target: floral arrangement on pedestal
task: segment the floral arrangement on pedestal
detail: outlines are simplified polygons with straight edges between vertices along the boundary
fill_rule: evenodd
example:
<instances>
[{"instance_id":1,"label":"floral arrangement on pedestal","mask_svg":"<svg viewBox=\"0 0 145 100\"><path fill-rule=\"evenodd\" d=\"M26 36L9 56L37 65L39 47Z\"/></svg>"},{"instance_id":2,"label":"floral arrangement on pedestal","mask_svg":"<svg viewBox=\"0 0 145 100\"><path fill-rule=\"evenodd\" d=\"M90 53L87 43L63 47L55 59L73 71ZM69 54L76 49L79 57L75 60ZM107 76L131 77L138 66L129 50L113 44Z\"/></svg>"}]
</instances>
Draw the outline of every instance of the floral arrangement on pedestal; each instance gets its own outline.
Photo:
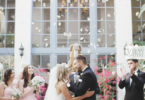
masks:
<instances>
[{"instance_id":1,"label":"floral arrangement on pedestal","mask_svg":"<svg viewBox=\"0 0 145 100\"><path fill-rule=\"evenodd\" d=\"M109 62L105 65L99 63L102 63L102 60L106 59L105 55L103 58L99 58L98 66L99 65L103 65L101 66L95 67L96 71L95 69L95 72L97 76L98 82L100 89L100 94L98 96L97 100L116 100L116 88L117 78L116 65L117 65L115 61L107 61Z\"/></svg>"}]
</instances>

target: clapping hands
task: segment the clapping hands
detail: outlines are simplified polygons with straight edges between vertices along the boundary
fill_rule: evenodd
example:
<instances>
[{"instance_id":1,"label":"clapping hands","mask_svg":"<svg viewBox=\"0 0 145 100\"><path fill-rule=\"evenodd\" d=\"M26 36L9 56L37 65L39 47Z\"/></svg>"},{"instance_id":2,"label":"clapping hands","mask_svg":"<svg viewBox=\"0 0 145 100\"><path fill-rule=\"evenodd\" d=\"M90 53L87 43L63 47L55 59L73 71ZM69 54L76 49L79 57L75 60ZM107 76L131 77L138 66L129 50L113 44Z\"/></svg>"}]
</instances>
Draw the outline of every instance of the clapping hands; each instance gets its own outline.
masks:
<instances>
[{"instance_id":1,"label":"clapping hands","mask_svg":"<svg viewBox=\"0 0 145 100\"><path fill-rule=\"evenodd\" d=\"M126 74L127 74L125 70L124 71L122 67L121 66L120 71L122 75L121 79L124 80L126 78Z\"/></svg>"}]
</instances>

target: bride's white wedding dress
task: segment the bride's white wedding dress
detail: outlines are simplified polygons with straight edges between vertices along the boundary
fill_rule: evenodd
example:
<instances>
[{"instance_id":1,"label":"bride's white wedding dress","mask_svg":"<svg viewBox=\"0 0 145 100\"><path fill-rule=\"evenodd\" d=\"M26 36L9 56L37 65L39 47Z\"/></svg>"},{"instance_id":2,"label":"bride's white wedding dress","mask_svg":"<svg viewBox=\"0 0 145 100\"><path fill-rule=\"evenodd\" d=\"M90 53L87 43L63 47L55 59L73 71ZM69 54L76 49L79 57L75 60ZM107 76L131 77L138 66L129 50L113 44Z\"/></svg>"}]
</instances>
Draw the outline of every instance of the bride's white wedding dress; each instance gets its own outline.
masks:
<instances>
[{"instance_id":1,"label":"bride's white wedding dress","mask_svg":"<svg viewBox=\"0 0 145 100\"><path fill-rule=\"evenodd\" d=\"M57 67L55 67L51 70L50 75L49 84L47 85L49 85L46 93L45 98L44 100L65 100L65 96L64 98L63 94L57 94L56 87L55 87L57 80Z\"/></svg>"}]
</instances>

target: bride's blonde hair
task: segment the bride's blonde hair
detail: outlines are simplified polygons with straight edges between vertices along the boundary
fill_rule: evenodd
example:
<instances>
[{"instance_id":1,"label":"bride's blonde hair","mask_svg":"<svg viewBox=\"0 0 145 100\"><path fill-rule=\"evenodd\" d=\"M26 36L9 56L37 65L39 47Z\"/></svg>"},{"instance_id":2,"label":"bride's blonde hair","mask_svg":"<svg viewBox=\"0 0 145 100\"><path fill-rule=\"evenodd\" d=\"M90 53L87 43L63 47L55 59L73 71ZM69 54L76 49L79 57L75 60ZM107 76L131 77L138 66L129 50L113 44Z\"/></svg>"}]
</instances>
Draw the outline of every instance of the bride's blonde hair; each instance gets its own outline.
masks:
<instances>
[{"instance_id":1,"label":"bride's blonde hair","mask_svg":"<svg viewBox=\"0 0 145 100\"><path fill-rule=\"evenodd\" d=\"M57 69L57 79L56 88L58 93L59 93L58 84L60 82L65 82L66 78L69 73L70 72L68 67L66 67L66 64L58 64L56 65Z\"/></svg>"}]
</instances>

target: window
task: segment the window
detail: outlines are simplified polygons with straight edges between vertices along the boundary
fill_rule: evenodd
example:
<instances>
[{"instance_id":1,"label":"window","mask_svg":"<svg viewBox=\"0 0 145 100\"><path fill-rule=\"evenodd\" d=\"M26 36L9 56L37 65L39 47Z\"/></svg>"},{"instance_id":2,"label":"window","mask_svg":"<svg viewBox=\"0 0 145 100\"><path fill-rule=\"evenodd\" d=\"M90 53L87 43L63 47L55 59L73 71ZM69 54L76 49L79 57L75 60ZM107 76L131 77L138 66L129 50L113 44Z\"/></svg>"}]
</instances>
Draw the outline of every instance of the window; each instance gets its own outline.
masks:
<instances>
[{"instance_id":1,"label":"window","mask_svg":"<svg viewBox=\"0 0 145 100\"><path fill-rule=\"evenodd\" d=\"M0 48L13 48L14 46L15 26L15 0L0 0Z\"/></svg>"},{"instance_id":2,"label":"window","mask_svg":"<svg viewBox=\"0 0 145 100\"><path fill-rule=\"evenodd\" d=\"M50 68L50 56L48 55L32 55L32 65L33 65L38 68L46 68L46 69Z\"/></svg>"},{"instance_id":3,"label":"window","mask_svg":"<svg viewBox=\"0 0 145 100\"><path fill-rule=\"evenodd\" d=\"M14 55L0 55L0 64L2 64L4 68L5 69L9 68L13 68L14 66Z\"/></svg>"},{"instance_id":4,"label":"window","mask_svg":"<svg viewBox=\"0 0 145 100\"><path fill-rule=\"evenodd\" d=\"M115 27L114 23L115 25L114 16L115 18L114 13L114 0L97 0L97 32L98 40L97 38L98 43L98 47L114 47L115 45Z\"/></svg>"},{"instance_id":5,"label":"window","mask_svg":"<svg viewBox=\"0 0 145 100\"><path fill-rule=\"evenodd\" d=\"M41 47L45 48L49 48L50 46L50 0L33 0L33 10L32 25L32 32L33 36L32 41L32 47L37 48Z\"/></svg>"},{"instance_id":6,"label":"window","mask_svg":"<svg viewBox=\"0 0 145 100\"><path fill-rule=\"evenodd\" d=\"M80 43L83 47L88 47L88 46L90 43L90 38L89 31L90 33L89 14L89 0L58 0L58 6L57 4L58 9L57 16L57 26L58 30L57 31L58 35L57 46L60 47L68 47L72 44L78 42L76 43Z\"/></svg>"},{"instance_id":7,"label":"window","mask_svg":"<svg viewBox=\"0 0 145 100\"><path fill-rule=\"evenodd\" d=\"M141 18L138 17L138 16L143 5L144 3L145 5L145 0L132 0L132 16L133 30L133 37L134 41L145 41L145 13L142 14Z\"/></svg>"}]
</instances>

